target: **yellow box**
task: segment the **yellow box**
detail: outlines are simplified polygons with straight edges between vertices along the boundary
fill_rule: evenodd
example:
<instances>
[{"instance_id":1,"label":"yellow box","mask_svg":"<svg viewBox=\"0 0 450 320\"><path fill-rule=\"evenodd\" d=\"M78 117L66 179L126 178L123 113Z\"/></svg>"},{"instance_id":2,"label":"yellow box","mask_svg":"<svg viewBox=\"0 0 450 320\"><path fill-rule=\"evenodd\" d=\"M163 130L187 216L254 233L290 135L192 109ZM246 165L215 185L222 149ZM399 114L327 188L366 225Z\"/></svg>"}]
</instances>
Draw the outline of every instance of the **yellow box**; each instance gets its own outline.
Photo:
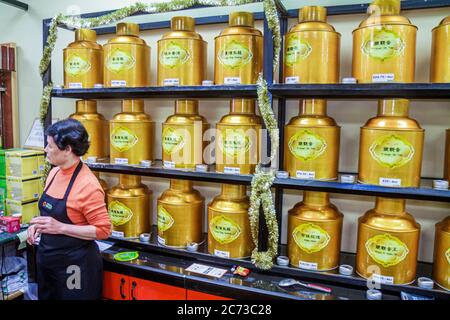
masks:
<instances>
[{"instance_id":1,"label":"yellow box","mask_svg":"<svg viewBox=\"0 0 450 320\"><path fill-rule=\"evenodd\" d=\"M6 199L6 211L7 215L20 214L22 215L21 223L26 224L30 222L32 218L39 215L38 201L35 201L24 203L20 201L10 200L12 199Z\"/></svg>"},{"instance_id":2,"label":"yellow box","mask_svg":"<svg viewBox=\"0 0 450 320\"><path fill-rule=\"evenodd\" d=\"M6 177L7 194L7 198L13 200L25 202L38 200L42 192L42 178L29 179L25 180L20 178L14 177Z\"/></svg>"},{"instance_id":3,"label":"yellow box","mask_svg":"<svg viewBox=\"0 0 450 320\"><path fill-rule=\"evenodd\" d=\"M45 156L43 155L39 155L37 156L38 160L38 168L41 176L42 175L44 174L45 164Z\"/></svg>"},{"instance_id":4,"label":"yellow box","mask_svg":"<svg viewBox=\"0 0 450 320\"><path fill-rule=\"evenodd\" d=\"M22 149L20 150L8 151L5 153L6 163L6 177L10 176L19 177L25 179L36 178L42 176L43 167L42 164L42 157L44 156L44 152L35 150L28 150Z\"/></svg>"}]
</instances>

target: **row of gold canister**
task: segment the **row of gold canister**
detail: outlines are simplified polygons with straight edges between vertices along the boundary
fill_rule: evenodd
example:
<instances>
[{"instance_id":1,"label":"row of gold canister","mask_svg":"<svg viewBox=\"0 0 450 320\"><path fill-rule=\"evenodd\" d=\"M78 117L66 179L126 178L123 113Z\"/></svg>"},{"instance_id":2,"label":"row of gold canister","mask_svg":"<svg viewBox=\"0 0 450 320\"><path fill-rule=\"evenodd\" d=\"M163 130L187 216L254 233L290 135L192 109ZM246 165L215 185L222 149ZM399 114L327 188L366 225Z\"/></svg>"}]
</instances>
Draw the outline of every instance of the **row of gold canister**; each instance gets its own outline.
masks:
<instances>
[{"instance_id":1,"label":"row of gold canister","mask_svg":"<svg viewBox=\"0 0 450 320\"><path fill-rule=\"evenodd\" d=\"M118 23L117 28L117 36L111 39L103 47L97 44L95 31L86 29L76 30L76 41L70 44L64 51L64 83L66 88L93 88L97 83L109 87L119 86L126 87L150 86L150 49L143 39L139 38L139 25L130 23ZM353 33L353 58L352 75L359 83L382 82L414 82L415 72L416 28L407 18L400 16L400 0L374 0L374 6L379 9L370 11L368 16ZM326 8L310 5L299 10L299 23L290 30L285 37L283 81L289 83L339 83L339 68L340 36L326 21ZM255 84L262 67L263 56L262 43L262 34L254 27L253 14L246 12L235 12L230 14L229 25L215 40L214 73L214 84ZM206 78L206 42L194 31L195 20L190 17L173 17L171 23L171 31L165 34L158 42L158 85L201 85ZM433 31L433 38L430 81L435 82L450 82L450 65L448 61L450 50L446 44L450 41L450 18L446 18Z\"/></svg>"},{"instance_id":2,"label":"row of gold canister","mask_svg":"<svg viewBox=\"0 0 450 320\"><path fill-rule=\"evenodd\" d=\"M405 200L397 199L377 198L375 208L359 218L356 263L356 272L365 278L378 277L380 282L390 284L405 284L414 281L419 247L420 227L411 215L405 212ZM303 201L294 206L289 212L287 230L287 254L293 267L316 271L324 271L336 268L339 264L343 215L335 206L331 204L327 193L305 191ZM208 206L208 253L227 258L244 258L250 256L254 246L252 241L248 215L249 202L245 186L222 184L222 191ZM157 242L166 246L184 248L191 243L203 243L203 223L204 199L197 190L192 188L192 181L178 180L170 180L170 188L162 193L157 201ZM113 235L117 237L133 238L151 230L151 191L141 183L140 177L120 175L119 184L107 192L108 209L113 225ZM446 289L450 289L450 250L448 246L450 239L450 216L436 225L433 276L436 282Z\"/></svg>"},{"instance_id":3,"label":"row of gold canister","mask_svg":"<svg viewBox=\"0 0 450 320\"><path fill-rule=\"evenodd\" d=\"M420 183L424 136L424 131L416 121L408 116L409 101L404 99L379 100L378 115L368 120L361 130L358 179L363 183L394 187L418 187ZM338 175L340 140L340 128L326 112L326 101L318 99L302 100L299 115L291 119L285 128L284 151L285 155L284 168L292 178L323 180L336 180ZM95 100L78 100L77 110L71 117L81 121L89 132L91 145L85 157L110 158L111 163L136 165L146 160L154 161L154 123L149 115L144 112L144 102L140 100L123 100L122 112L118 114L108 123L102 115L97 112ZM230 102L230 113L224 116L216 125L215 144L216 171L225 173L252 174L256 165L261 158L261 137L262 119L255 114L255 103L253 99L235 98ZM198 114L198 100L180 99L175 102L175 113L167 118L162 127L162 157L164 168L194 168L199 164L205 164L205 133L209 126L206 119ZM444 170L445 179L449 179L450 130L447 130L447 143Z\"/></svg>"},{"instance_id":4,"label":"row of gold canister","mask_svg":"<svg viewBox=\"0 0 450 320\"><path fill-rule=\"evenodd\" d=\"M118 23L116 36L108 41L103 47L96 43L96 34L94 30L80 29L75 31L75 42L71 43L64 51L64 83L66 88L91 88L98 84L103 84L107 87L138 87L150 85L150 48L143 39L139 38L139 25L131 23ZM262 33L254 27L253 13L245 12L230 13L229 26L216 39L215 79L215 84L242 84L255 83L262 68L262 46L263 40ZM165 34L162 39L158 41L158 85L201 85L206 80L207 44L195 30L195 18L181 16L172 18L171 23L171 31Z\"/></svg>"}]
</instances>

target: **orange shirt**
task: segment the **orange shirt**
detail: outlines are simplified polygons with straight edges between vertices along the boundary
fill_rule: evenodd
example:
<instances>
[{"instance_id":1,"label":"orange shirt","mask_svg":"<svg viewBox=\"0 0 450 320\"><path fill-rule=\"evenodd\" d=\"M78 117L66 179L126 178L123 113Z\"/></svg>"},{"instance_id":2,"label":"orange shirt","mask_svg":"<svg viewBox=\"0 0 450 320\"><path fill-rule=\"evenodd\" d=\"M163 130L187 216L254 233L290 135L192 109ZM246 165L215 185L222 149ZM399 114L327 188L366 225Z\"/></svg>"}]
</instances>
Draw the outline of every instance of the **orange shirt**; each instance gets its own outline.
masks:
<instances>
[{"instance_id":1,"label":"orange shirt","mask_svg":"<svg viewBox=\"0 0 450 320\"><path fill-rule=\"evenodd\" d=\"M105 203L105 194L97 178L84 163L74 183L67 200L67 216L74 225L92 225L96 227L96 235L97 239L105 239L109 237L111 230L111 223ZM53 198L62 199L68 186L73 173L79 163L77 163L72 167L65 170L56 167L51 170L47 178L45 188L56 174L54 181L46 193Z\"/></svg>"}]
</instances>

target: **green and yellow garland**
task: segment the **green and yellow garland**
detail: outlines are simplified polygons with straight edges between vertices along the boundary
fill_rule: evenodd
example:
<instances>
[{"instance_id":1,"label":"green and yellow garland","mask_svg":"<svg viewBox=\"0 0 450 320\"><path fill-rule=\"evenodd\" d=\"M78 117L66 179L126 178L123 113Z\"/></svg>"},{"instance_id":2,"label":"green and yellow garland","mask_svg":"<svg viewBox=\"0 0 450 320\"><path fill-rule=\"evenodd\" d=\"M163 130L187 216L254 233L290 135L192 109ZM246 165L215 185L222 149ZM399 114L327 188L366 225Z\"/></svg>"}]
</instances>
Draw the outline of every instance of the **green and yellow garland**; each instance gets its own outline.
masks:
<instances>
[{"instance_id":1,"label":"green and yellow garland","mask_svg":"<svg viewBox=\"0 0 450 320\"><path fill-rule=\"evenodd\" d=\"M116 22L139 12L150 13L154 14L179 10L200 6L235 6L263 2L264 9L269 28L273 32L274 54L274 60L273 67L275 71L278 67L281 42L280 25L275 0L173 0L169 2L148 4L139 2L99 17L85 19L75 16L56 15L51 21L48 36L39 67L39 72L43 78L49 67L57 38L59 25L65 25L70 28L93 28ZM252 254L252 261L260 269L270 269L273 265L274 258L277 254L278 238L278 225L270 187L275 177L273 169L264 169L259 163L252 180L249 215L253 241L256 247ZM259 109L270 135L272 149L270 158L273 162L279 143L279 134L276 120L272 111L267 85L261 74L258 80L258 101ZM259 209L262 206L269 233L269 243L268 250L264 252L258 251ZM43 89L40 107L40 119L43 125L48 111L53 85L50 81Z\"/></svg>"}]
</instances>

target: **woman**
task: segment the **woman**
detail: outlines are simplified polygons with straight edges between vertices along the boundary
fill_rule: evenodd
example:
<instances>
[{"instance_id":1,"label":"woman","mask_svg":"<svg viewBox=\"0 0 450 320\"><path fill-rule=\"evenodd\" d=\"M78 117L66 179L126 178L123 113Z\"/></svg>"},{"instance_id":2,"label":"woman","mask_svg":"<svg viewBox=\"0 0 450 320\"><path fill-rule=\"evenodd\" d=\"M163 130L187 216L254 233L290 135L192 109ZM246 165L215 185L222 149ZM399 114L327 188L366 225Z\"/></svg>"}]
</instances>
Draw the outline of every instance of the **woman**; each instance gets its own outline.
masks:
<instances>
[{"instance_id":1,"label":"woman","mask_svg":"<svg viewBox=\"0 0 450 320\"><path fill-rule=\"evenodd\" d=\"M102 259L97 245L94 240L107 238L110 234L111 224L104 200L105 196L101 186L97 179L87 166L80 161L80 157L86 153L89 147L88 135L84 127L78 120L68 119L52 124L47 131L47 145L45 149L49 162L56 167L51 170L47 179L45 189L39 201L40 216L31 220L27 240L31 244L35 244L37 236L41 236L37 249L36 257L38 290L39 299L100 299L102 292Z\"/></svg>"}]
</instances>

